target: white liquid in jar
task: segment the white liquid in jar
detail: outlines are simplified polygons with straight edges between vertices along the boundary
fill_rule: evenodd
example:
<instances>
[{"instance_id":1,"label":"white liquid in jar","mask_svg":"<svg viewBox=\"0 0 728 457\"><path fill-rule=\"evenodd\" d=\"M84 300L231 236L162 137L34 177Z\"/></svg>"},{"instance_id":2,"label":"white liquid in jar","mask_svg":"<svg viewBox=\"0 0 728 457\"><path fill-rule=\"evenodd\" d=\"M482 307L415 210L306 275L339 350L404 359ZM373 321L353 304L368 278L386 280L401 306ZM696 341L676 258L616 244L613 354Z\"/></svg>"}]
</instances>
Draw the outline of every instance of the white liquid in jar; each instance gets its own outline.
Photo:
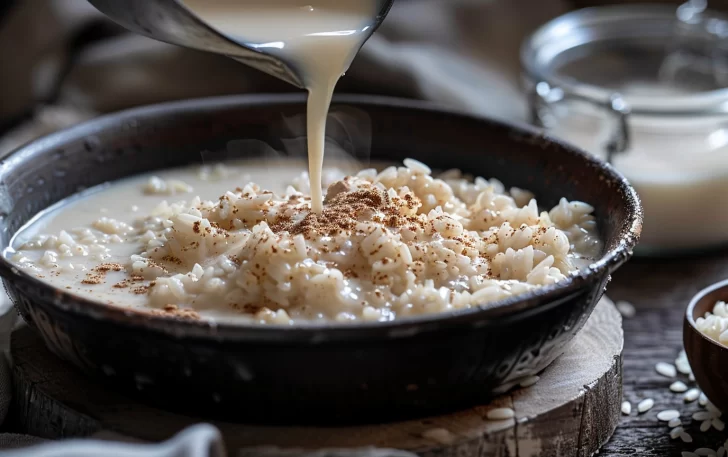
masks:
<instances>
[{"instance_id":1,"label":"white liquid in jar","mask_svg":"<svg viewBox=\"0 0 728 457\"><path fill-rule=\"evenodd\" d=\"M725 196L728 191L728 132L722 119L702 117L669 119L663 116L650 117L633 115L630 119L630 147L625 153L614 155L613 164L630 182L639 194L645 214L645 222L638 250L651 254L670 254L728 242L728 215ZM552 128L552 133L602 158L606 158L605 145L614 131L614 120L599 109L575 104ZM643 88L639 88L641 96L647 93ZM653 92L661 89L653 87Z\"/></svg>"},{"instance_id":2,"label":"white liquid in jar","mask_svg":"<svg viewBox=\"0 0 728 457\"><path fill-rule=\"evenodd\" d=\"M185 5L209 25L233 39L239 39L247 43L256 43L268 53L279 55L288 62L293 62L302 75L308 93L307 126L310 187L312 191L312 211L321 212L323 203L321 179L325 139L325 123L334 88L339 78L349 67L355 55L368 36L378 11L379 1L375 0L184 0Z\"/></svg>"}]
</instances>

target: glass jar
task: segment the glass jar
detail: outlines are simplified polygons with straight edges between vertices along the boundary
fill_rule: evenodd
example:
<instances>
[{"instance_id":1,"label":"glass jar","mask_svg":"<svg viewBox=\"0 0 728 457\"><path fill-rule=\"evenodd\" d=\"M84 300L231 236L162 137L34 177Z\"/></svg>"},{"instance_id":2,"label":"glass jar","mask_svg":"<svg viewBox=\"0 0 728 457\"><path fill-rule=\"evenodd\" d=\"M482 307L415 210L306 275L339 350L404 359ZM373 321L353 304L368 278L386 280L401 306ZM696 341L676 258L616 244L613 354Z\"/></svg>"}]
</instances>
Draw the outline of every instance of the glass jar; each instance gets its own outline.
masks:
<instances>
[{"instance_id":1,"label":"glass jar","mask_svg":"<svg viewBox=\"0 0 728 457\"><path fill-rule=\"evenodd\" d=\"M533 122L546 128L552 133L610 162L629 179L641 197L645 212L645 222L637 255L668 255L699 250L728 242L728 69L728 20L716 12L690 10L688 4L678 9L660 5L620 5L579 10L557 18L543 26L524 42L521 54L525 86L529 92Z\"/></svg>"}]
</instances>

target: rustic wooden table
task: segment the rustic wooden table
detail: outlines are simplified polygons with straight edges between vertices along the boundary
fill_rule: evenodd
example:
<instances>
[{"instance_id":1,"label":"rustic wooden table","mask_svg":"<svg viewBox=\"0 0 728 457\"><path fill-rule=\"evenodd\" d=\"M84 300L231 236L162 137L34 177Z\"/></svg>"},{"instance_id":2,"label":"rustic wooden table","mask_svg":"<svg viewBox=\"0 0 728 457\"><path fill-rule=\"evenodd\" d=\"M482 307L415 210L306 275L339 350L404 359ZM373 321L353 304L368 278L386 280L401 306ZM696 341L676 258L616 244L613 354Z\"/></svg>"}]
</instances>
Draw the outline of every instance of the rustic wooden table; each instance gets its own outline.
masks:
<instances>
[{"instance_id":1,"label":"rustic wooden table","mask_svg":"<svg viewBox=\"0 0 728 457\"><path fill-rule=\"evenodd\" d=\"M716 250L709 253L689 258L673 259L634 259L615 274L607 289L608 296L613 299L630 301L637 309L636 317L624 321L625 345L623 360L624 398L632 403L633 413L628 417L624 417L612 438L603 448L599 455L611 457L621 456L662 457L680 456L682 451L692 451L700 447L718 448L728 437L728 431L700 433L697 424L691 424L688 430L694 439L693 443L686 444L679 440L674 441L669 438L669 429L665 423L658 422L656 416L659 411L667 409L677 409L682 412L683 423L689 423L691 414L699 409L698 403L684 404L682 395L669 391L668 386L674 381L655 373L655 363L662 361L673 363L682 346L682 328L685 309L692 296L704 287L728 277L728 250ZM638 402L645 398L654 398L655 407L646 414L637 415L635 410Z\"/></svg>"}]
</instances>

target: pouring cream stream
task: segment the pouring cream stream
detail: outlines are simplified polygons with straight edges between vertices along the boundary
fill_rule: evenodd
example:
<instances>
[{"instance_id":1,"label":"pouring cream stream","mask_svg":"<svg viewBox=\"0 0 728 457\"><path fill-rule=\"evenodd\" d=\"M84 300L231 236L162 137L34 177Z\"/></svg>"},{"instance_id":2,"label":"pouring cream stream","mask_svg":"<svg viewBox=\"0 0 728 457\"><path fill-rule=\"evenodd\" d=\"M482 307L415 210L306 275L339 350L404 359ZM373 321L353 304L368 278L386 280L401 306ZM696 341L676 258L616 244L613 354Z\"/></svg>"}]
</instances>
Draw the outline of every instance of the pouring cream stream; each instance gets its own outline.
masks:
<instances>
[{"instance_id":1,"label":"pouring cream stream","mask_svg":"<svg viewBox=\"0 0 728 457\"><path fill-rule=\"evenodd\" d=\"M248 43L253 42L270 54L277 54L298 66L309 94L307 108L307 123L309 174L313 212L321 212L323 204L321 177L324 151L326 118L335 86L339 78L349 67L359 49L368 36L368 29L374 25L379 0L184 0L183 4L209 25L232 39L240 39Z\"/></svg>"}]
</instances>

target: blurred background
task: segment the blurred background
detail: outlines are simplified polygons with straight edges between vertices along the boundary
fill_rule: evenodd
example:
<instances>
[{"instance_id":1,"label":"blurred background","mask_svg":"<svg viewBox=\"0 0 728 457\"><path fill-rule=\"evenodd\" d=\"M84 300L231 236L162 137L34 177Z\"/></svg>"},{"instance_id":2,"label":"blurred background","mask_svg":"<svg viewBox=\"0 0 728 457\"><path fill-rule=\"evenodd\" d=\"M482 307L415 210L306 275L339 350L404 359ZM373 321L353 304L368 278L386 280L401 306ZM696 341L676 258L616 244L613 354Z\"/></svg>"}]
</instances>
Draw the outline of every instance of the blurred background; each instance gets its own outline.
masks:
<instances>
[{"instance_id":1,"label":"blurred background","mask_svg":"<svg viewBox=\"0 0 728 457\"><path fill-rule=\"evenodd\" d=\"M98 12L84 0L2 0L0 4L0 155L33 138L97 115L138 105L171 100L214 95L297 90L282 82L223 57L180 48L126 32ZM520 85L519 47L523 39L541 24L572 9L607 3L594 0L397 0L389 16L380 29L366 45L338 86L338 92L381 94L423 99L486 115L515 120L527 120L527 107ZM711 3L711 8L725 8L725 1Z\"/></svg>"}]
</instances>

